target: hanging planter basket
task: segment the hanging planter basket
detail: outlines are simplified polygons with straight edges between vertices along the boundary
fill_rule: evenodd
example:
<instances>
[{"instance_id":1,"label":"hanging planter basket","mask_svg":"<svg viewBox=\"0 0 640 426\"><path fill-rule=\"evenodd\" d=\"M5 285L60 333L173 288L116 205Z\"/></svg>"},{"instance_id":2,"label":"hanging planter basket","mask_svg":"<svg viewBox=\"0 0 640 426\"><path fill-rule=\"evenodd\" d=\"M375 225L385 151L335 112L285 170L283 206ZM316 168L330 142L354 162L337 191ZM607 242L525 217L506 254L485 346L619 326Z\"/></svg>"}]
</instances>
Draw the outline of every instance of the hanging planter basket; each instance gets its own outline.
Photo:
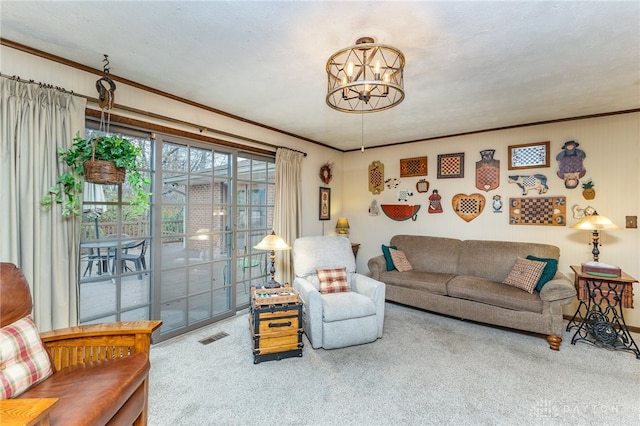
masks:
<instances>
[{"instance_id":1,"label":"hanging planter basket","mask_svg":"<svg viewBox=\"0 0 640 426\"><path fill-rule=\"evenodd\" d=\"M93 140L92 158L84 163L83 167L86 181L91 183L107 185L122 184L125 180L126 173L124 168L118 168L113 161L99 160L95 160L95 150L98 140L97 138Z\"/></svg>"}]
</instances>

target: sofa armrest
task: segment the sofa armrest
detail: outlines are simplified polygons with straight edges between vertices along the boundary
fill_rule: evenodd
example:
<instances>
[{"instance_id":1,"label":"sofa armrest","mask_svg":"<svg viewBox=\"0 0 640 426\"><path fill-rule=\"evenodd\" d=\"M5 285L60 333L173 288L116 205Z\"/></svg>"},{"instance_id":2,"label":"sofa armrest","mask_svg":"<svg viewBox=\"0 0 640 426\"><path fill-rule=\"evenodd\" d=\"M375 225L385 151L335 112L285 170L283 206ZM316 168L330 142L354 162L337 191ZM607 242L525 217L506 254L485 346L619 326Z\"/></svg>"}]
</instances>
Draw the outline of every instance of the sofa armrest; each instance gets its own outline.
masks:
<instances>
[{"instance_id":1,"label":"sofa armrest","mask_svg":"<svg viewBox=\"0 0 640 426\"><path fill-rule=\"evenodd\" d=\"M322 324L322 300L319 292L310 282L303 278L296 277L294 281L293 286L298 292L304 306L303 313L303 323L305 330L313 348L317 348L321 347L323 343Z\"/></svg>"},{"instance_id":2,"label":"sofa armrest","mask_svg":"<svg viewBox=\"0 0 640 426\"><path fill-rule=\"evenodd\" d=\"M576 296L576 290L574 284L561 272L557 272L553 279L546 283L540 292L540 296L543 301L548 302L572 298Z\"/></svg>"},{"instance_id":3,"label":"sofa armrest","mask_svg":"<svg viewBox=\"0 0 640 426\"><path fill-rule=\"evenodd\" d=\"M371 277L376 280L379 280L381 272L386 271L386 262L384 256L380 255L369 259L368 264L369 271L371 272Z\"/></svg>"},{"instance_id":4,"label":"sofa armrest","mask_svg":"<svg viewBox=\"0 0 640 426\"><path fill-rule=\"evenodd\" d=\"M88 362L125 357L137 353L149 353L152 333L161 326L162 321L154 320L150 321L140 321L107 323L78 326L44 332L40 336L56 370Z\"/></svg>"},{"instance_id":5,"label":"sofa armrest","mask_svg":"<svg viewBox=\"0 0 640 426\"><path fill-rule=\"evenodd\" d=\"M378 338L382 337L384 319L385 293L386 287L384 283L359 273L353 274L352 290L368 297L375 303L376 311L378 330Z\"/></svg>"}]
</instances>

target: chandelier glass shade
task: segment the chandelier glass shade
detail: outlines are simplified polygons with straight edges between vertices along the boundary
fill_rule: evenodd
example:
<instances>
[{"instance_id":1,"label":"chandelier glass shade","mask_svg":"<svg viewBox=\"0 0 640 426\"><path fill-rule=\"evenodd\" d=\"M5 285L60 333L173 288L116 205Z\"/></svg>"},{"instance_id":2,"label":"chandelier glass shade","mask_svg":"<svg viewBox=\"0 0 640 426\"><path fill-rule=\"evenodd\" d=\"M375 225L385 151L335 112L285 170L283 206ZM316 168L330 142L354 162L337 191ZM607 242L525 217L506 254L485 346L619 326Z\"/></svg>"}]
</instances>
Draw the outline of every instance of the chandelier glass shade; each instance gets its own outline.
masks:
<instances>
[{"instance_id":1,"label":"chandelier glass shade","mask_svg":"<svg viewBox=\"0 0 640 426\"><path fill-rule=\"evenodd\" d=\"M344 112L354 112L361 113L381 111L392 107L402 102L405 96L403 78L403 73L405 62L404 55L396 48L376 43L372 37L362 37L356 41L356 45L340 50L329 58L326 67L328 78L328 90L325 102L332 108Z\"/></svg>"}]
</instances>

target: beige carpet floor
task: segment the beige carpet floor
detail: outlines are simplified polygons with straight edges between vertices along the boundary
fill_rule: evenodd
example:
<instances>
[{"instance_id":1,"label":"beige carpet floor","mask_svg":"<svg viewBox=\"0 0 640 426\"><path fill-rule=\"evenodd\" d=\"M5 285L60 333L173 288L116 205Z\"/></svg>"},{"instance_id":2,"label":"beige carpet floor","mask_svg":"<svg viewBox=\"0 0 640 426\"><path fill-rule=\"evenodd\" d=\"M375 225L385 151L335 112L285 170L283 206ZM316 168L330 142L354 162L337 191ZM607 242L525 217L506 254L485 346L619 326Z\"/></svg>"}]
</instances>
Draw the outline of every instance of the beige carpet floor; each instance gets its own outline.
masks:
<instances>
[{"instance_id":1,"label":"beige carpet floor","mask_svg":"<svg viewBox=\"0 0 640 426\"><path fill-rule=\"evenodd\" d=\"M306 339L302 357L253 364L247 314L243 314L152 347L149 424L153 426L194 425L568 425L640 425L640 361L630 352L614 352L582 343L570 345L571 334L565 333L560 352L550 350L544 338L463 321L387 303L383 338L371 344L334 350L313 350ZM220 332L230 335L204 346L198 341ZM637 343L640 335L632 334Z\"/></svg>"}]
</instances>

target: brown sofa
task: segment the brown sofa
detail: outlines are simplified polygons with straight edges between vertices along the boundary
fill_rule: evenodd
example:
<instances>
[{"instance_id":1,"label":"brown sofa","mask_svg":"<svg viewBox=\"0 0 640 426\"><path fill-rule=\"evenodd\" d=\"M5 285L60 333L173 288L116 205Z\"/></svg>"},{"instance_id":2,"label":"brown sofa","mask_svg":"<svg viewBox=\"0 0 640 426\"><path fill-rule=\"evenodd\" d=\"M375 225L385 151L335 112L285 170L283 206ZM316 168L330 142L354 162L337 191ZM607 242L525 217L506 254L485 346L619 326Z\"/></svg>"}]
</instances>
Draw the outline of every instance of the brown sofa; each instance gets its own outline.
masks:
<instances>
[{"instance_id":1,"label":"brown sofa","mask_svg":"<svg viewBox=\"0 0 640 426\"><path fill-rule=\"evenodd\" d=\"M134 322L109 323L81 326L41 333L41 338L52 362L54 373L16 398L58 398L57 402L50 414L50 425L147 425L149 358L151 333L161 325L161 321L138 321ZM30 314L32 310L32 300L28 283L19 269L11 263L0 263L0 326L5 327ZM10 410L11 400L2 401L2 410Z\"/></svg>"},{"instance_id":2,"label":"brown sofa","mask_svg":"<svg viewBox=\"0 0 640 426\"><path fill-rule=\"evenodd\" d=\"M462 240L438 237L410 235L395 235L389 244L404 252L413 267L412 271L400 272L396 270L387 271L384 255L369 259L368 265L372 278L386 283L386 300L464 319L542 334L546 335L551 349L558 350L561 343L564 325L562 306L573 301L576 295L574 284L562 273L558 272L539 292L535 290L531 293L502 283L513 267L517 257L559 258L559 249L553 245L531 243L472 240Z\"/></svg>"}]
</instances>

